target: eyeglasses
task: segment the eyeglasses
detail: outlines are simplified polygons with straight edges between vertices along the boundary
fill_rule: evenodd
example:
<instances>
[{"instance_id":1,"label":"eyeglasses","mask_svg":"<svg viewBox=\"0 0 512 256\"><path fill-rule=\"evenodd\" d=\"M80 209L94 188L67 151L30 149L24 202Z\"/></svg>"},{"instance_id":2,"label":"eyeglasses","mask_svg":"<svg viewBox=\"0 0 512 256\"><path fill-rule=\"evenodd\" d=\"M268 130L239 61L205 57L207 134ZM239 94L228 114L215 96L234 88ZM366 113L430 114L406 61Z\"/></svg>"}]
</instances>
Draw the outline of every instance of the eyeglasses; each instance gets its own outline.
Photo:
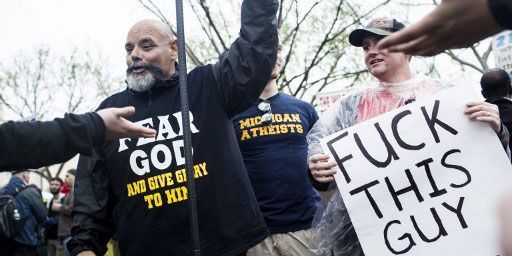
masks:
<instances>
[{"instance_id":1,"label":"eyeglasses","mask_svg":"<svg viewBox=\"0 0 512 256\"><path fill-rule=\"evenodd\" d=\"M258 109L264 112L261 117L261 123L264 125L268 125L272 124L272 120L273 118L271 106L269 101L268 100L264 100L258 104Z\"/></svg>"}]
</instances>

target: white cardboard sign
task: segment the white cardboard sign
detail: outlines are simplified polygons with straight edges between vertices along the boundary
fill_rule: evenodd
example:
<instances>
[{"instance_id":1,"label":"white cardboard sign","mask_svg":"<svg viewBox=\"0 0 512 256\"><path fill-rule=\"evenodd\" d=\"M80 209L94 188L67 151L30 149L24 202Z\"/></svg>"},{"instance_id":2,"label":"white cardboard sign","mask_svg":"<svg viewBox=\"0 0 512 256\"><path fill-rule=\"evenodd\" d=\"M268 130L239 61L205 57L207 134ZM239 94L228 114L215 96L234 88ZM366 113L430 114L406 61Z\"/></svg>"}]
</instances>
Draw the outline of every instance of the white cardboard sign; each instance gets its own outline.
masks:
<instances>
[{"instance_id":1,"label":"white cardboard sign","mask_svg":"<svg viewBox=\"0 0 512 256\"><path fill-rule=\"evenodd\" d=\"M468 101L478 99L477 94L468 86L461 85L453 87L339 132L322 139L322 146L338 163L339 170L334 176L365 254L370 256L377 255L499 255L498 231L499 226L496 210L499 199L506 187L511 187L512 168L498 137L486 123L470 121L463 112Z\"/></svg>"}]
</instances>

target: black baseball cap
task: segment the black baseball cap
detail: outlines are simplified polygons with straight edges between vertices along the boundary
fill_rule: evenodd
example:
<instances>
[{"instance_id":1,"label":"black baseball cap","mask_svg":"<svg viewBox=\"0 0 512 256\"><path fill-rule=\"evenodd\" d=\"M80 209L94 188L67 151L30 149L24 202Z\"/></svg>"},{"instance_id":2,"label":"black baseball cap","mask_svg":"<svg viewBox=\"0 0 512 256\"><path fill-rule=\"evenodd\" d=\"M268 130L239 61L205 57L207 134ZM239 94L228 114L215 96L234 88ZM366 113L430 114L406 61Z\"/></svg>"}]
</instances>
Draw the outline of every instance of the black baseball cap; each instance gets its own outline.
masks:
<instances>
[{"instance_id":1,"label":"black baseball cap","mask_svg":"<svg viewBox=\"0 0 512 256\"><path fill-rule=\"evenodd\" d=\"M374 35L386 36L391 34L404 28L406 26L400 22L395 19L384 17L380 17L382 18L377 18L371 21L365 28L357 29L353 31L349 34L349 42L354 46L358 47L362 47L363 40L369 35L373 34Z\"/></svg>"}]
</instances>

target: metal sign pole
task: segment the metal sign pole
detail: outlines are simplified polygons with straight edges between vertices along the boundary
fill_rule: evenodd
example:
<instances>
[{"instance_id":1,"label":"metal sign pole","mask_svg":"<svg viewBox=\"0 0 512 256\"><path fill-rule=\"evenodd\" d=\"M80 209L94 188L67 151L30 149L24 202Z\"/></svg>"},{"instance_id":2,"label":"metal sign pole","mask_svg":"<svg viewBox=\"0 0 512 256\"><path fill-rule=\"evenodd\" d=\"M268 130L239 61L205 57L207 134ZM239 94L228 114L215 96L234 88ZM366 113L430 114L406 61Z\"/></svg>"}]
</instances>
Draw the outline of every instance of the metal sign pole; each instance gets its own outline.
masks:
<instances>
[{"instance_id":1,"label":"metal sign pole","mask_svg":"<svg viewBox=\"0 0 512 256\"><path fill-rule=\"evenodd\" d=\"M177 37L178 43L178 54L180 95L182 118L184 133L185 164L186 166L189 204L191 232L193 243L193 255L200 256L200 247L198 221L195 185L193 165L192 147L191 138L190 122L188 96L187 85L187 73L185 41L183 14L183 4L182 0L176 0Z\"/></svg>"}]
</instances>

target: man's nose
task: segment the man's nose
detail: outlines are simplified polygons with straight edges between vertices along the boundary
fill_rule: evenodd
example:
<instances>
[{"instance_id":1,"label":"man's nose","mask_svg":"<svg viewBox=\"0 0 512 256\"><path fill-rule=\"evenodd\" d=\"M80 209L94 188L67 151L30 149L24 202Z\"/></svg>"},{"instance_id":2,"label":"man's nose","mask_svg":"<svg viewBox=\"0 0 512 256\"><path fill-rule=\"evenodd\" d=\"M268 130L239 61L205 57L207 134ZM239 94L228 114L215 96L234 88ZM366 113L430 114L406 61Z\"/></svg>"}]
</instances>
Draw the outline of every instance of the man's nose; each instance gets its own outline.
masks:
<instances>
[{"instance_id":1,"label":"man's nose","mask_svg":"<svg viewBox=\"0 0 512 256\"><path fill-rule=\"evenodd\" d=\"M138 47L135 47L130 54L130 57L132 60L134 62L142 60L142 53Z\"/></svg>"},{"instance_id":2,"label":"man's nose","mask_svg":"<svg viewBox=\"0 0 512 256\"><path fill-rule=\"evenodd\" d=\"M376 45L370 45L368 49L368 55L376 55L378 53L378 49Z\"/></svg>"}]
</instances>

